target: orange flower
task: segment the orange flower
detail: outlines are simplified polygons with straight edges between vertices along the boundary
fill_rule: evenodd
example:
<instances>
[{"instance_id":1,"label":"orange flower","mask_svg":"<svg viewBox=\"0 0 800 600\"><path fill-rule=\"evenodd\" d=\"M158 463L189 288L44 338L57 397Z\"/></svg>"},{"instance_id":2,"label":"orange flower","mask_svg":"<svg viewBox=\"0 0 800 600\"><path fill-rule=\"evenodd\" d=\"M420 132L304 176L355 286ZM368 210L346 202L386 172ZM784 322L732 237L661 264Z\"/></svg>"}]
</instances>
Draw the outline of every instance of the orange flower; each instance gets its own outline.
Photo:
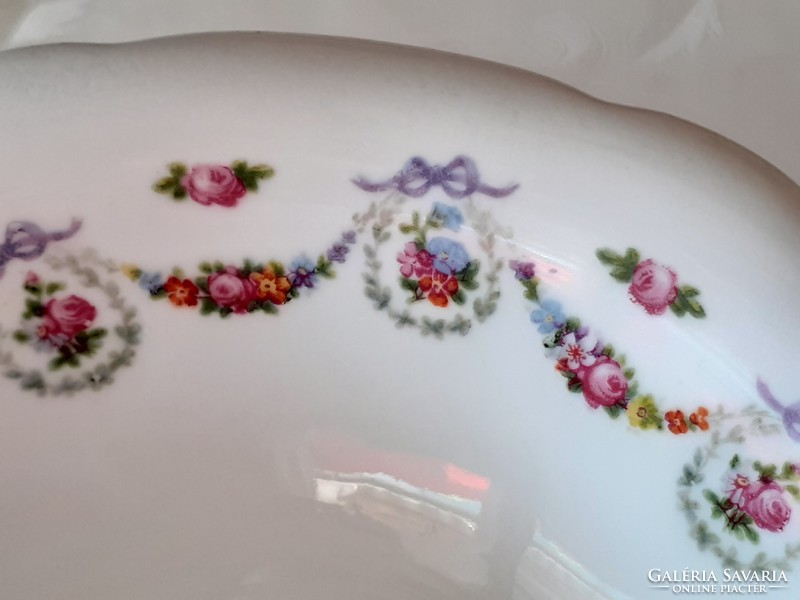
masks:
<instances>
[{"instance_id":1,"label":"orange flower","mask_svg":"<svg viewBox=\"0 0 800 600\"><path fill-rule=\"evenodd\" d=\"M458 280L454 277L442 273L434 270L432 274L423 276L419 281L419 289L426 293L429 301L436 306L441 307L447 307L449 298L458 293L459 289Z\"/></svg>"},{"instance_id":2,"label":"orange flower","mask_svg":"<svg viewBox=\"0 0 800 600\"><path fill-rule=\"evenodd\" d=\"M288 278L284 276L277 276L273 269L268 265L261 273L255 272L250 274L250 278L256 285L256 296L262 300L266 299L275 304L284 304L287 300L287 293L291 289L292 285Z\"/></svg>"},{"instance_id":3,"label":"orange flower","mask_svg":"<svg viewBox=\"0 0 800 600\"><path fill-rule=\"evenodd\" d=\"M164 289L168 294L169 299L175 306L196 306L198 302L198 295L199 289L191 280L187 279L181 280L174 276L171 276L164 285Z\"/></svg>"},{"instance_id":4,"label":"orange flower","mask_svg":"<svg viewBox=\"0 0 800 600\"><path fill-rule=\"evenodd\" d=\"M708 410L704 407L700 406L695 413L690 414L690 422L696 426L703 431L709 430L709 425L706 418L709 414Z\"/></svg>"},{"instance_id":5,"label":"orange flower","mask_svg":"<svg viewBox=\"0 0 800 600\"><path fill-rule=\"evenodd\" d=\"M668 424L668 428L672 433L677 435L686 433L688 430L688 426L685 420L685 417L682 411L678 410L674 411L668 411L665 415L665 419Z\"/></svg>"}]
</instances>

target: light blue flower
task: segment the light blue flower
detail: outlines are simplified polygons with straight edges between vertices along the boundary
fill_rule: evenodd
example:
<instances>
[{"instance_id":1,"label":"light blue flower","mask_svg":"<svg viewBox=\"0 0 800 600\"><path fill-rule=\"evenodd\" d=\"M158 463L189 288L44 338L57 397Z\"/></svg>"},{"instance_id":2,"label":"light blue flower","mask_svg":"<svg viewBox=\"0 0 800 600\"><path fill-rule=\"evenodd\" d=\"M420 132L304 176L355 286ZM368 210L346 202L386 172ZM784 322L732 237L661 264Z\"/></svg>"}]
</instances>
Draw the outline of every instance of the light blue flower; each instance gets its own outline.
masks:
<instances>
[{"instance_id":1,"label":"light blue flower","mask_svg":"<svg viewBox=\"0 0 800 600\"><path fill-rule=\"evenodd\" d=\"M434 269L446 275L450 275L458 273L466 268L470 261L470 258L462 244L451 239L440 237L430 239L426 248L433 258L433 265Z\"/></svg>"},{"instance_id":2,"label":"light blue flower","mask_svg":"<svg viewBox=\"0 0 800 600\"><path fill-rule=\"evenodd\" d=\"M464 222L464 218L461 212L457 207L448 205L440 202L435 202L433 206L433 210L431 214L432 218L438 221L441 221L443 227L447 228L453 231L458 231L460 227Z\"/></svg>"},{"instance_id":3,"label":"light blue flower","mask_svg":"<svg viewBox=\"0 0 800 600\"><path fill-rule=\"evenodd\" d=\"M545 300L541 303L541 307L531 312L530 318L532 322L539 325L538 328L539 333L546 334L553 332L557 328L564 326L565 318L560 303L552 300Z\"/></svg>"},{"instance_id":4,"label":"light blue flower","mask_svg":"<svg viewBox=\"0 0 800 600\"><path fill-rule=\"evenodd\" d=\"M164 282L160 273L152 272L142 272L139 278L139 286L153 295L158 294L162 289Z\"/></svg>"}]
</instances>

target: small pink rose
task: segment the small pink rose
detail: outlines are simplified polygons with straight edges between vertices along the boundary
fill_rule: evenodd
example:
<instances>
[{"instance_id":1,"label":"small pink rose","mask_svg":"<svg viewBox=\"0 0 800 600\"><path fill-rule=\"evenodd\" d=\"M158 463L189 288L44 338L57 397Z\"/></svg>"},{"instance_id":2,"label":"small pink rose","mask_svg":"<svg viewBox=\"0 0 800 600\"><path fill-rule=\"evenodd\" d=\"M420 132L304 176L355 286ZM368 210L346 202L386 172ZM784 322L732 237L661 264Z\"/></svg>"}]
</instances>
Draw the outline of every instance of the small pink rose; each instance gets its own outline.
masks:
<instances>
[{"instance_id":1,"label":"small pink rose","mask_svg":"<svg viewBox=\"0 0 800 600\"><path fill-rule=\"evenodd\" d=\"M40 278L37 273L32 271L28 271L25 278L24 285L27 286L32 286L36 285L40 282Z\"/></svg>"},{"instance_id":2,"label":"small pink rose","mask_svg":"<svg viewBox=\"0 0 800 600\"><path fill-rule=\"evenodd\" d=\"M663 314L669 306L677 298L677 276L672 270L649 259L638 264L635 269L629 291L630 296L633 301L642 305L649 314Z\"/></svg>"},{"instance_id":3,"label":"small pink rose","mask_svg":"<svg viewBox=\"0 0 800 600\"><path fill-rule=\"evenodd\" d=\"M740 508L751 517L758 527L773 532L782 531L789 520L792 511L787 501L783 488L774 481L763 481L759 480L751 484L743 493L742 497L744 504Z\"/></svg>"},{"instance_id":4,"label":"small pink rose","mask_svg":"<svg viewBox=\"0 0 800 600\"><path fill-rule=\"evenodd\" d=\"M600 406L608 407L620 403L625 397L628 387L628 383L619 364L611 358L601 358L578 373L581 380L583 395L589 405L593 408Z\"/></svg>"},{"instance_id":5,"label":"small pink rose","mask_svg":"<svg viewBox=\"0 0 800 600\"><path fill-rule=\"evenodd\" d=\"M247 312L248 306L256 297L256 286L249 278L240 276L234 267L228 267L225 271L214 273L208 277L208 290L213 301L220 306L233 309L237 314Z\"/></svg>"},{"instance_id":6,"label":"small pink rose","mask_svg":"<svg viewBox=\"0 0 800 600\"><path fill-rule=\"evenodd\" d=\"M94 306L84 299L74 295L60 299L51 299L45 306L45 312L42 323L39 329L39 336L43 338L53 338L60 336L69 341L79 333L88 329L96 317L96 310Z\"/></svg>"},{"instance_id":7,"label":"small pink rose","mask_svg":"<svg viewBox=\"0 0 800 600\"><path fill-rule=\"evenodd\" d=\"M241 197L245 195L246 189L244 185L236 176L230 168L220 165L195 165L190 172L182 177L181 183L193 200L204 205L216 204L227 207L233 207Z\"/></svg>"}]
</instances>

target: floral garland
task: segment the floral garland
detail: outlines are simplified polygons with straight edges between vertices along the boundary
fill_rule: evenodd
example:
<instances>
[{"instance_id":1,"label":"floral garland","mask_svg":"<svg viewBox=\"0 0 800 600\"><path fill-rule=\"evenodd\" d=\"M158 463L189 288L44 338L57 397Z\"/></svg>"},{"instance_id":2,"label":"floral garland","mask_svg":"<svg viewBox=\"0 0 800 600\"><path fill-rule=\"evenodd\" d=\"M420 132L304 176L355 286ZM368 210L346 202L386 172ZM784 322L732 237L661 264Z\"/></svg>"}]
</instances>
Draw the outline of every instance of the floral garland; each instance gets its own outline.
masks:
<instances>
[{"instance_id":1,"label":"floral garland","mask_svg":"<svg viewBox=\"0 0 800 600\"><path fill-rule=\"evenodd\" d=\"M38 369L27 369L16 362L13 351L0 349L0 365L5 376L18 381L21 388L43 395L71 394L88 388L96 390L113 383L116 371L125 366L129 366L135 355L135 347L139 342L140 326L135 320L136 310L125 303L115 282L103 280L98 273L98 267L112 273L113 267L100 262L91 252L79 258L71 254L63 258L51 257L44 260L56 271L64 269L80 278L79 282L83 287L97 289L108 298L108 309L117 312L120 318L111 331L121 344L118 350L105 350L109 332L106 328L94 326L99 309L85 298L76 294L64 295L59 293L68 291L69 285L59 281L45 281L36 272L30 271L22 284L27 297L21 319L22 325L11 333L5 331L0 339L12 338L18 344L30 346L52 357L48 363L47 373L80 368L84 361L97 355L102 356L102 362L95 362L94 366L79 372L77 377L69 374L58 380Z\"/></svg>"},{"instance_id":2,"label":"floral garland","mask_svg":"<svg viewBox=\"0 0 800 600\"><path fill-rule=\"evenodd\" d=\"M199 308L200 315L216 314L223 318L233 314L261 313L276 314L279 306L286 304L299 296L301 290L311 290L317 286L320 278L334 278L333 263L344 263L350 250L356 239L355 231L347 231L315 261L304 255L297 258L287 267L281 262L273 261L257 263L247 260L238 266L215 262L203 262L198 267L199 275L188 277L182 270L176 269L165 279L160 272L142 270L138 266L130 264L122 265L121 271L156 300L167 298L173 306L184 308Z\"/></svg>"},{"instance_id":3,"label":"floral garland","mask_svg":"<svg viewBox=\"0 0 800 600\"><path fill-rule=\"evenodd\" d=\"M254 192L258 190L259 181L270 178L274 175L274 170L268 165L260 164L251 166L245 161L238 160L228 166L216 164L199 164L188 168L184 163L176 162L168 165L169 175L158 180L153 186L153 191L170 196L174 201L183 201L188 197L199 204L207 206L216 205L229 208L236 206L239 200L248 192Z\"/></svg>"},{"instance_id":4,"label":"floral garland","mask_svg":"<svg viewBox=\"0 0 800 600\"><path fill-rule=\"evenodd\" d=\"M708 408L699 406L687 416L683 410L677 409L662 411L652 395L639 393L639 384L635 377L635 369L628 365L626 357L618 353L614 347L601 341L575 317L566 317L559 302L549 299L540 299L539 288L540 281L535 274L535 266L533 262L512 261L508 264L514 272L516 278L525 290L524 296L537 306L530 314L530 319L543 337L543 344L547 356L555 361L555 370L566 379L567 390L574 393L581 393L589 406L594 409L602 407L610 417L617 418L624 413L630 426L644 430L668 431L676 435L708 430L710 426Z\"/></svg>"},{"instance_id":5,"label":"floral garland","mask_svg":"<svg viewBox=\"0 0 800 600\"><path fill-rule=\"evenodd\" d=\"M478 277L484 268L485 292L472 301L470 315L466 316L460 312L450 319L434 319L427 316L414 316L409 308L399 309L392 304L392 290L381 281L380 274L382 263L378 258L379 251L392 237L392 227L408 196L396 193L392 193L380 203L372 203L366 212L353 216L359 232L371 226L372 242L364 245L367 269L363 274L366 296L372 300L377 310L385 311L398 328L409 327L418 329L422 335L432 335L440 340L447 334L467 335L472 325L472 318L482 323L495 312L500 293L498 289L498 274L503 264L495 256L496 236L500 231L488 211L478 211L470 201L465 206L464 213L457 207L439 202L434 203L431 211L423 218L419 211L413 211L409 222L400 224L396 229L400 234L411 237L396 256L399 267L399 286L407 295L407 304L427 303L439 309L446 309L467 304L469 294L481 287ZM480 237L480 248L485 253L484 265L479 260L472 258L461 243L453 239L439 235L431 237L429 233L446 229L458 234L466 219L471 227Z\"/></svg>"},{"instance_id":6,"label":"floral garland","mask_svg":"<svg viewBox=\"0 0 800 600\"><path fill-rule=\"evenodd\" d=\"M700 549L710 551L722 560L724 567L740 570L790 570L790 561L800 558L800 544L786 546L782 556L770 559L765 552L758 552L749 563L739 559L735 544L725 548L724 541L726 537L756 545L760 543L762 537L782 532L792 517L792 504L800 503L800 464L786 462L779 466L752 461L745 462L736 453L730 458L724 479L726 490L721 494L709 489L702 489L702 500L692 494L705 479L705 470L712 459L719 458L719 447L745 443L745 427L737 424L724 435L714 431L707 446L696 450L691 462L684 465L681 476L678 481L680 505L691 527L690 534ZM748 418L749 434L770 435L780 431L780 427L767 411L748 407L738 416ZM712 520L719 523L717 530L699 515L702 506L707 506Z\"/></svg>"},{"instance_id":7,"label":"floral garland","mask_svg":"<svg viewBox=\"0 0 800 600\"><path fill-rule=\"evenodd\" d=\"M641 261L639 252L633 248L628 248L623 256L607 248L597 250L596 255L600 262L612 267L610 274L616 280L625 283L630 282L629 295L632 301L642 306L647 313L653 315L663 314L668 308L680 318L687 314L697 318L704 318L706 314L704 309L697 299L700 291L691 285L677 285L677 275L673 270L650 259Z\"/></svg>"}]
</instances>

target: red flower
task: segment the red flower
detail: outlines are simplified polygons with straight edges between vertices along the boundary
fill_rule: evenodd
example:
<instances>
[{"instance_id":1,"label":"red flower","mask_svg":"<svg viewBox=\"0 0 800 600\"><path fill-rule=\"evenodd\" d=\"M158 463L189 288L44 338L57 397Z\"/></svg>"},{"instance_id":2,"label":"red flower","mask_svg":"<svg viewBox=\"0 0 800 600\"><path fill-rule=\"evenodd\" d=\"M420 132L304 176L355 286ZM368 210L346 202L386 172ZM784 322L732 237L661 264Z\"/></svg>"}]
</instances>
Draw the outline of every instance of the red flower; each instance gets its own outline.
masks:
<instances>
[{"instance_id":1,"label":"red flower","mask_svg":"<svg viewBox=\"0 0 800 600\"><path fill-rule=\"evenodd\" d=\"M685 417L682 411L678 410L674 411L668 411L665 415L665 419L668 424L668 428L672 433L677 435L686 433L688 430L688 426L685 420Z\"/></svg>"},{"instance_id":2,"label":"red flower","mask_svg":"<svg viewBox=\"0 0 800 600\"><path fill-rule=\"evenodd\" d=\"M430 302L436 306L444 307L448 306L449 298L456 294L459 290L458 280L451 275L447 275L437 271L433 271L432 275L425 275L419 281L419 289L426 293Z\"/></svg>"},{"instance_id":3,"label":"red flower","mask_svg":"<svg viewBox=\"0 0 800 600\"><path fill-rule=\"evenodd\" d=\"M690 416L690 422L696 426L703 431L709 430L709 425L706 419L709 413L705 407L699 407L696 412L692 413Z\"/></svg>"},{"instance_id":4,"label":"red flower","mask_svg":"<svg viewBox=\"0 0 800 600\"><path fill-rule=\"evenodd\" d=\"M181 280L174 276L171 276L164 285L164 289L168 294L169 299L175 306L196 306L198 302L198 297L199 289L191 280L187 279Z\"/></svg>"}]
</instances>

